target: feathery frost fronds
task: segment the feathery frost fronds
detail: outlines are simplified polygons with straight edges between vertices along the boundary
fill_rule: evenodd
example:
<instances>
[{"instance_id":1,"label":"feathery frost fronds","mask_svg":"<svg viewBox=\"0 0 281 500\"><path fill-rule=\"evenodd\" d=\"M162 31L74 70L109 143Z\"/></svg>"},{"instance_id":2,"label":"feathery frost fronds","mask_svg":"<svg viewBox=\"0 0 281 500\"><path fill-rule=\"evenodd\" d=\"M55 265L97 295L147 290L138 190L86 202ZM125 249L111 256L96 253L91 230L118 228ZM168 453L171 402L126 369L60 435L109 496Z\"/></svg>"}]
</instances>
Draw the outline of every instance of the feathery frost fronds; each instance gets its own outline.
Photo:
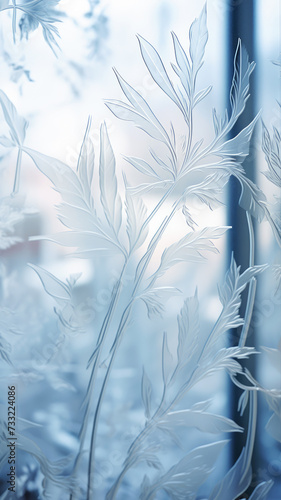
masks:
<instances>
[{"instance_id":1,"label":"feathery frost fronds","mask_svg":"<svg viewBox=\"0 0 281 500\"><path fill-rule=\"evenodd\" d=\"M264 174L270 181L278 187L281 188L281 136L279 131L274 127L272 138L271 138L268 130L264 123L263 124L262 149L265 155L266 161L268 165L268 170Z\"/></svg>"},{"instance_id":2,"label":"feathery frost fronds","mask_svg":"<svg viewBox=\"0 0 281 500\"><path fill-rule=\"evenodd\" d=\"M241 275L232 256L230 268L226 276L224 284L219 291L223 309L213 329L204 342L204 335L200 330L198 293L186 300L178 318L177 358L174 362L167 343L167 335L164 333L162 351L162 369L163 389L160 405L152 413L152 384L144 370L142 381L142 398L145 410L146 424L129 449L122 471L107 496L107 500L115 498L116 493L125 474L130 468L143 461L150 465L151 457L147 459L148 440L151 434L157 430L164 432L173 440L179 442L175 436L178 428L194 427L203 432L218 434L229 432L240 432L244 430L230 419L206 411L210 402L200 402L189 409L173 410L174 406L178 405L188 391L202 380L219 371L224 370L233 376L244 371L238 360L248 357L256 352L254 348L244 347L221 347L218 351L217 342L229 329L244 324L238 313L241 302L241 294L251 279L262 271L264 267L249 268ZM198 450L193 450L187 457L165 474L149 484L148 479L143 482L141 498L153 498L155 493L159 489L164 489L174 498L169 488L165 485L173 480L176 495L181 499L184 491L195 495L200 484L204 483L204 462L195 466L202 481L199 485L194 478L194 472L193 465L188 461L191 455L194 459ZM245 471L245 464L249 459L249 453L245 449L235 470L235 475ZM184 464L186 468L182 474L178 489L174 472ZM214 443L214 447L219 447L221 443ZM242 469L237 470L241 463Z\"/></svg>"},{"instance_id":3,"label":"feathery frost fronds","mask_svg":"<svg viewBox=\"0 0 281 500\"><path fill-rule=\"evenodd\" d=\"M195 262L201 261L205 256L201 254L207 251L217 253L218 251L214 244L211 240L219 238L230 228L224 227L211 227L209 228L205 228L201 230L190 232L180 240L167 248L164 251L161 258L161 262L157 270L153 276L154 281L155 280L162 276L166 271L176 264L184 261Z\"/></svg>"},{"instance_id":4,"label":"feathery frost fronds","mask_svg":"<svg viewBox=\"0 0 281 500\"><path fill-rule=\"evenodd\" d=\"M64 14L56 9L57 5L60 0L21 0L18 2L15 0L8 1L0 3L0 11L12 10L12 28L14 41L16 40L17 24L20 29L21 38L25 37L27 40L30 33L41 26L43 31L43 35L45 40L55 54L55 47L58 48L58 45L56 39L59 35L58 28L53 24L61 21L61 18Z\"/></svg>"},{"instance_id":5,"label":"feathery frost fronds","mask_svg":"<svg viewBox=\"0 0 281 500\"><path fill-rule=\"evenodd\" d=\"M233 80L230 93L231 113L229 118L227 111L222 119L213 109L215 137L211 144L202 149L203 139L192 145L194 107L210 93L211 87L196 92L196 77L202 65L208 36L206 24L206 7L204 7L199 18L195 20L190 29L190 45L189 56L173 32L173 40L176 63L171 65L180 80L181 87L176 87L169 76L162 60L155 48L140 36L138 37L142 56L149 73L160 88L174 103L183 115L188 127L188 132L183 145L184 152L183 159L179 159L176 144L179 140L173 126L170 135L144 98L115 71L120 86L129 104L122 101L107 100L106 105L119 119L131 121L155 140L164 143L167 148L165 158L159 158L151 148L152 161L148 162L138 158L130 157L125 159L135 168L149 178L150 182L131 189L133 193L145 193L157 188L169 192L179 185L189 193L199 198L211 208L215 204L222 185L218 188L218 169L222 170L225 183L231 174L236 176L241 185L240 205L260 221L266 216L273 228L278 242L281 246L281 241L276 225L266 207L266 197L258 187L246 176L242 163L249 152L250 141L258 116L234 138L227 140L227 135L244 110L249 96L249 80L255 64L249 63L248 54L239 39L235 55ZM201 164L210 155L215 155L223 159L213 164ZM201 182L194 184L195 172L201 175ZM208 183L205 182L208 175Z\"/></svg>"},{"instance_id":6,"label":"feathery frost fronds","mask_svg":"<svg viewBox=\"0 0 281 500\"><path fill-rule=\"evenodd\" d=\"M71 333L76 334L83 332L83 328L78 318L75 305L73 298L73 290L77 282L81 275L73 275L64 283L48 271L34 264L29 264L29 266L36 272L39 277L45 291L49 295L54 299L57 305L54 309L54 311L57 316L61 326L66 333Z\"/></svg>"},{"instance_id":7,"label":"feathery frost fronds","mask_svg":"<svg viewBox=\"0 0 281 500\"><path fill-rule=\"evenodd\" d=\"M172 500L184 500L188 496L191 500L195 500L199 488L206 480L214 468L214 464L226 442L222 441L215 443L199 447L193 450L182 459L178 463L172 467L154 483L151 486L148 479L143 483L140 498L142 500L149 500L154 498L158 490L164 490Z\"/></svg>"},{"instance_id":8,"label":"feathery frost fronds","mask_svg":"<svg viewBox=\"0 0 281 500\"><path fill-rule=\"evenodd\" d=\"M76 171L64 163L27 148L23 150L29 154L41 172L50 179L61 196L63 202L58 207L58 219L71 231L66 231L52 237L46 238L60 244L71 247L77 247L76 255L81 257L88 258L95 255L97 251L114 251L126 255L127 251L124 243L121 239L119 233L122 220L122 206L120 197L117 191L117 181L115 171L115 157L108 136L106 126L102 124L101 131L101 140L99 170L100 190L100 198L103 210L102 220L97 214L93 197L91 191L91 187L93 179L95 155L92 142L86 133Z\"/></svg>"}]
</instances>

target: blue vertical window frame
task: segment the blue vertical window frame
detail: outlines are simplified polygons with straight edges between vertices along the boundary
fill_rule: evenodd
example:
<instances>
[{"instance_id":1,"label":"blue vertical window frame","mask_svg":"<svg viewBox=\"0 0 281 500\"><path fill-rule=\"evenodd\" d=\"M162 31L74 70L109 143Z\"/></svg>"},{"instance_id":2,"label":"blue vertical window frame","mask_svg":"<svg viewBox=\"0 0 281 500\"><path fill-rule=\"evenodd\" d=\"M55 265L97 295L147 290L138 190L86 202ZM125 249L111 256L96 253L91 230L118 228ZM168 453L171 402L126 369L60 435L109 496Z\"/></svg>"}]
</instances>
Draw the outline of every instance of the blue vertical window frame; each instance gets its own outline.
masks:
<instances>
[{"instance_id":1,"label":"blue vertical window frame","mask_svg":"<svg viewBox=\"0 0 281 500\"><path fill-rule=\"evenodd\" d=\"M247 51L249 58L249 62L256 61L255 40L255 30L256 4L255 0L228 0L227 39L228 54L227 63L227 89L230 89L232 81L234 68L233 62L239 38ZM242 272L249 267L250 243L246 212L240 207L239 202L241 194L241 185L233 175L229 184L228 222L232 229L229 233L229 248ZM230 387L230 409L231 415L246 431L236 436L232 443L232 464L237 460L246 441L248 422L248 411L241 417L237 411L239 399L241 395L241 390L233 384ZM234 137L253 120L258 112L256 98L256 75L255 69L250 78L250 95L244 111L231 131L229 139ZM256 138L256 131L254 130L250 146L250 152L243 163L247 177L255 183L256 177L256 159L254 146ZM255 377L255 359L253 355L246 365ZM254 478L258 460L256 447L253 454L252 465ZM246 304L246 298L244 293L241 305L241 316L245 318ZM233 330L231 338L232 345L237 345L237 333ZM251 345L255 345L255 331L251 336Z\"/></svg>"}]
</instances>

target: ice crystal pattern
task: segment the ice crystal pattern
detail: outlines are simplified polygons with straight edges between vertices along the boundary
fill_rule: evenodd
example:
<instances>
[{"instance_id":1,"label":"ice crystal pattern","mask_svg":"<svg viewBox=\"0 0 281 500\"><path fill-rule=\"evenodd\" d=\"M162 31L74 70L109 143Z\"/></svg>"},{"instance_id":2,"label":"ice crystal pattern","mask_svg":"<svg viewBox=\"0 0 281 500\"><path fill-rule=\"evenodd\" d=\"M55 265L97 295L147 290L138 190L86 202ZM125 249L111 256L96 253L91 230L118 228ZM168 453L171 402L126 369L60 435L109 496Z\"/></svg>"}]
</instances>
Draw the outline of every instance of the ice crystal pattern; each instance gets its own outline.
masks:
<instances>
[{"instance_id":1,"label":"ice crystal pattern","mask_svg":"<svg viewBox=\"0 0 281 500\"><path fill-rule=\"evenodd\" d=\"M37 443L28 436L27 429L35 427L35 422L19 421L18 446L24 455L35 458L36 470L27 460L25 485L33 480L35 472L41 475L40 498L69 498L73 500L100 498L111 500L128 497L146 500L166 498L196 500L202 493L210 500L233 500L245 494L252 481L251 463L256 430L258 391L265 393L273 413L267 425L268 432L280 443L280 392L263 388L244 366L243 361L257 354L257 349L246 344L257 284L262 273L267 272L268 266L255 264L253 219L268 220L277 243L280 247L280 222L268 204L264 193L247 176L242 164L249 151L249 145L258 116L230 140L229 133L244 110L249 96L250 77L255 67L239 39L235 55L233 79L230 91L230 113L213 110L213 139L206 145L203 138L194 144L194 115L196 108L212 90L198 88L197 76L203 64L208 35L206 6L192 24L189 33L189 52L185 50L176 34L172 33L175 60L172 64L173 79L155 48L145 38L138 37L141 55L147 70L166 98L170 99L183 118L185 130L163 123L146 100L115 70L125 100L107 100L106 105L118 119L131 122L150 138L150 160L126 156L126 162L143 176L144 182L131 186L130 171L122 176L117 175L118 166L105 122L101 125L99 153L95 152L91 139L91 117L88 122L76 169L24 145L27 124L4 93L0 92L0 101L9 132L0 138L2 146L17 149L18 154L13 191L10 197L0 200L0 248L5 249L19 242L14 225L26 214L16 204L19 187L22 154L27 154L42 174L48 178L62 200L55 210L64 230L57 234L36 237L31 240L46 239L70 248L76 257L92 260L99 254L104 259L114 258L119 268L98 332L89 324L93 331L87 336L88 381L81 408L82 418L76 428L75 443L64 457L51 462ZM181 292L170 277L169 270L181 263L195 263L199 265L213 253L218 253L217 242L232 228L216 226L199 227L190 207L190 199L195 198L205 207L213 210L222 203L223 189L231 176L235 176L241 185L240 205L245 211L251 244L248 269L242 271L232 255L223 283L219 283L218 294L222 309L209 329L202 326L202 309L199 302L200 288L191 296L184 298L172 330L162 332L160 350L153 355L162 362L158 363L161 389L150 374L151 366L144 366L138 384L141 402L136 400L138 429L125 450L122 445L122 461L104 477L101 486L96 480L100 471L99 462L110 443L101 425L106 405L114 404L107 393L125 337L134 334L131 325L134 309L144 303L153 328L155 317L165 316L165 299ZM84 331L77 309L74 292L78 275L64 282L39 265L31 264L45 291L54 300L57 323L64 333L60 343ZM233 420L213 410L211 400L194 400L192 389L212 375L223 372L227 373L231 381L243 390L239 403L241 414L249 405L249 422L245 430ZM17 9L24 13L20 23L21 34L26 36L41 23L47 44L55 46L56 1L45 2L32 0L19 3L0 2L2 9L12 9L15 18ZM262 146L268 167L265 174L269 181L280 188L280 132L275 128L271 136L264 124ZM221 458L233 433L247 433L245 444L238 459L224 475ZM179 212L186 222L186 234L161 250L162 238ZM265 499L273 484L269 479L258 483L251 493L250 500ZM53 384L63 365L46 362L44 384ZM5 341L5 321L0 351L3 363L13 363L11 346ZM192 447L181 437L191 429L197 429L200 444ZM230 347L227 340L230 330L239 328L240 335L236 344ZM145 205L146 195L155 190L156 204L150 212ZM164 207L166 213L153 234L151 223ZM266 349L272 363L277 363L280 355L279 349ZM117 416L113 424L113 436L117 441L120 430ZM240 308L243 293L247 301L245 317L241 317ZM212 476L218 462L222 470L215 482ZM156 249L162 254L153 269ZM129 270L132 277L128 282L125 278ZM98 195L93 193L93 186L98 186ZM5 424L1 438L5 441ZM5 311L7 319L12 311ZM78 364L79 370L87 368Z\"/></svg>"}]
</instances>

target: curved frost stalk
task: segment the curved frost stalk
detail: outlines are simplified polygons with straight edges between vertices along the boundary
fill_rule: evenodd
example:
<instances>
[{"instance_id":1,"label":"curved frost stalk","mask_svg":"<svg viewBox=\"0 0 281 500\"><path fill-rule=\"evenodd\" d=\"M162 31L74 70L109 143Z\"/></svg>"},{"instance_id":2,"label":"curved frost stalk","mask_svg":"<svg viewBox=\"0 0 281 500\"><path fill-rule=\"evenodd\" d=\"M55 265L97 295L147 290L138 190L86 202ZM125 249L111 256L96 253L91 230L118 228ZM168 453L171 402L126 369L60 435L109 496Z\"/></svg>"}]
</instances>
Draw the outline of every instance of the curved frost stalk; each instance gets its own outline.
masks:
<instances>
[{"instance_id":1,"label":"curved frost stalk","mask_svg":"<svg viewBox=\"0 0 281 500\"><path fill-rule=\"evenodd\" d=\"M262 147L267 165L267 170L263 172L267 179L279 189L278 195L275 196L275 202L273 206L273 218L280 233L281 231L281 220L280 216L281 198L280 194L281 182L281 139L280 126L279 130L274 126L271 134L263 122L262 137ZM270 417L266 425L266 430L277 442L281 443L281 414L280 391L272 389L260 389L265 392L268 405L273 412ZM281 338L277 349L263 347L264 350L271 365L281 374ZM277 282L276 293L280 293L281 283L281 272L280 255L277 263L272 266L274 276ZM281 65L278 61L274 63Z\"/></svg>"},{"instance_id":2,"label":"curved frost stalk","mask_svg":"<svg viewBox=\"0 0 281 500\"><path fill-rule=\"evenodd\" d=\"M240 495L244 493L250 485L252 476L251 462L256 428L257 412L257 394L254 390L250 395L250 401L249 424L246 444L241 453L237 461L222 480L215 486L208 500L235 500Z\"/></svg>"},{"instance_id":3,"label":"curved frost stalk","mask_svg":"<svg viewBox=\"0 0 281 500\"><path fill-rule=\"evenodd\" d=\"M27 40L29 33L37 29L39 25L42 27L44 39L47 43L56 56L55 48L53 47L59 48L58 44L55 37L59 37L59 33L57 27L53 24L61 21L61 17L65 15L65 14L57 10L56 7L60 0L22 0L18 3L14 0L12 0L12 5L9 5L9 0L5 2L0 11L13 10L12 23L13 38L16 42L17 18L17 11L21 14L19 25L21 34L21 38L26 37Z\"/></svg>"},{"instance_id":4,"label":"curved frost stalk","mask_svg":"<svg viewBox=\"0 0 281 500\"><path fill-rule=\"evenodd\" d=\"M266 127L263 122L262 148L269 168L265 173L265 176L278 187L281 188L281 171L280 150L281 140L279 132L275 128L272 140ZM252 315L254 305L256 289L256 279L252 278L249 289L245 317L245 322L241 334L239 343L240 347L245 345ZM247 443L249 443L248 450L248 464L250 464L254 444L255 434L254 424L250 422L250 418L257 413L257 391L251 391L249 424L250 428L250 433L248 430L248 436ZM255 253L254 248L254 235L253 226L250 214L247 211L247 219L249 231L250 247L250 251L249 266L253 266ZM254 499L265 498L267 493L271 488L274 482L270 481L269 482L260 484L253 493L250 498ZM280 240L280 228L274 219L270 217L273 233L276 237L277 241ZM247 403L249 392L245 387L245 391L242 395L241 404L243 413ZM249 381L261 391L264 391L249 373ZM239 469L239 461L242 456L242 454L232 469ZM279 395L277 395L277 402L274 410L280 406L278 399ZM280 427L280 418L279 421L277 426L272 425L273 429ZM241 491L237 491L237 495L243 493L242 488ZM272 423L276 415L275 412L272 419ZM269 420L268 426L269 428L271 423ZM251 475L248 479L250 483ZM278 201L280 207L280 198ZM244 491L248 488L246 485Z\"/></svg>"},{"instance_id":5,"label":"curved frost stalk","mask_svg":"<svg viewBox=\"0 0 281 500\"><path fill-rule=\"evenodd\" d=\"M189 174L202 174L202 179L213 170L221 169L227 179L231 175L235 175L241 184L241 196L239 202L241 206L257 219L262 220L265 216L271 225L279 245L281 246L281 239L274 222L266 206L266 199L264 195L256 185L246 177L242 164L249 151L249 142L258 116L233 139L227 140L227 135L233 127L244 110L249 96L249 79L255 65L249 62L247 52L239 39L234 60L234 74L230 93L231 113L229 117L227 111L222 118L213 109L213 118L215 134L214 140L202 150L202 139L192 147L192 137L193 133L192 114L194 107L211 91L210 87L195 93L196 76L203 63L203 58L208 35L206 25L206 8L205 6L199 18L195 20L190 29L190 60L174 33L173 38L176 63L171 65L180 81L180 88L176 87L170 78L160 56L153 46L141 37L138 37L143 59L151 76L158 85L180 110L188 126L188 137L184 139L183 148L184 152L181 164L175 163L175 154L170 146L178 146L173 126L170 138L144 98L137 92L117 73L117 78L129 104L119 101L111 100L105 101L108 108L120 119L134 122L136 126L156 140L165 144L168 150L168 155L158 158L154 151L150 151L153 160L147 162L138 158L126 158L132 166L150 178L150 182L134 188L134 192L142 193L158 188L165 188L175 185L188 188L193 181ZM204 165L199 164L210 155L215 155L222 158L220 162ZM155 162L157 166L151 166Z\"/></svg>"},{"instance_id":6,"label":"curved frost stalk","mask_svg":"<svg viewBox=\"0 0 281 500\"><path fill-rule=\"evenodd\" d=\"M107 332L111 322L122 287L122 279L127 267L129 259L135 250L141 246L147 235L147 227L150 221L164 202L168 194L165 194L149 216L145 219L146 210L144 205L140 199L136 201L126 190L127 233L129 242L129 252L126 256L120 277L112 293L112 298L109 307L102 325L94 352L90 358L89 363L93 362L92 370L86 396L86 409L85 416L80 433L80 449L75 462L74 471L74 475L78 469L82 456L86 433L90 411L90 407L96 376L100 361L102 350L106 337ZM106 184L102 175L101 182L101 191L105 188ZM106 166L104 155L101 155L102 169ZM109 212L105 198L103 204L105 210ZM111 162L115 160L111 149ZM100 407L102 399L99 400L98 407ZM75 498L74 491L70 498ZM108 214L108 220L111 220ZM113 185L114 191L116 189ZM126 178L125 185L126 187ZM90 460L91 463L91 455Z\"/></svg>"},{"instance_id":7,"label":"curved frost stalk","mask_svg":"<svg viewBox=\"0 0 281 500\"><path fill-rule=\"evenodd\" d=\"M141 260L136 272L134 289L130 300L123 312L111 350L111 357L102 386L99 396L95 412L94 420L91 438L89 468L89 478L87 498L90 500L94 485L94 454L97 430L98 422L104 395L118 349L127 326L135 299L143 297L137 295L142 281L142 279L157 245L161 238L163 233L178 209L178 205L181 201L181 198L175 205L170 215L164 219L158 230L152 238L147 251L143 258ZM211 237L217 237L221 235L221 232L216 235ZM225 228L216 228L221 230L225 231ZM208 247L205 242L205 251Z\"/></svg>"},{"instance_id":8,"label":"curved frost stalk","mask_svg":"<svg viewBox=\"0 0 281 500\"><path fill-rule=\"evenodd\" d=\"M109 325L121 289L122 279L128 260L129 255L124 244L119 237L119 233L122 220L121 200L117 192L117 183L115 173L115 160L105 125L101 126L100 181L101 204L103 208L105 223L98 217L91 192L94 170L94 150L89 135L91 120L89 119L78 161L76 172L61 162L29 149L24 149L31 157L41 172L51 180L57 191L61 194L63 202L58 208L60 221L70 230L54 237L46 237L53 241L70 246L78 246L77 254L83 257L87 257L99 250L104 251L114 249L124 256L123 270L119 279L113 290L110 306L97 341L96 357L91 376L87 393L87 403L84 420L80 433L80 449L76 459L73 474L75 478L84 450L84 446L90 410L91 397L106 331ZM142 242L135 240L131 250L137 247ZM135 208L134 203L131 207L132 212Z\"/></svg>"},{"instance_id":9,"label":"curved frost stalk","mask_svg":"<svg viewBox=\"0 0 281 500\"><path fill-rule=\"evenodd\" d=\"M59 161L48 157L30 149L24 148L25 153L29 154L41 172L49 178L62 196L63 202L59 209L59 217L62 223L68 227L71 231L64 232L54 237L46 237L52 241L69 246L78 246L77 255L87 257L99 250L107 250L105 244L118 250L125 258L122 273L113 291L111 303L102 326L94 353L90 360L94 359L94 363L86 397L87 403L85 418L81 431L81 446L79 457L83 454L83 446L90 409L91 398L96 374L105 337L121 290L122 278L129 258L135 249L141 245L146 237L148 224L167 197L166 193L151 214L145 219L146 210L141 202L137 202L127 193L126 205L127 219L127 232L129 243L129 254L119 236L119 232L121 224L121 202L117 190L115 174L115 160L105 125L101 129L100 182L101 201L107 223L107 230L97 216L90 190L93 176L93 170L94 154L92 149L86 150L88 146L88 125L79 159L76 173L66 165ZM133 222L137 217L140 227L136 232ZM77 458L75 468L79 465L80 459Z\"/></svg>"},{"instance_id":10,"label":"curved frost stalk","mask_svg":"<svg viewBox=\"0 0 281 500\"><path fill-rule=\"evenodd\" d=\"M183 184L183 179L192 170L196 169L195 164L199 163L197 168L198 172L204 172L204 167L199 162L211 153L223 158L221 166L227 176L233 173L238 177L242 187L241 203L247 206L257 217L263 209L261 202L265 198L255 185L246 179L241 163L249 151L249 141L257 118L233 139L219 146L219 142L227 134L243 111L248 97L249 79L254 65L249 65L246 52L239 41L235 58L235 71L231 93L232 113L230 119L226 118L223 123L216 117L215 123L216 137L209 147L199 153L200 144L195 146L187 166L184 161L180 169L176 168L173 153L165 162L161 159L157 162L155 153L151 152L153 158L165 173L165 177L159 175L154 168L142 160L130 157L129 162L139 170L157 179L155 187L175 184L179 180ZM171 142L160 123L144 99L117 74L118 80L122 89L131 105L118 101L107 101L107 105L117 117L134 122L149 135L160 142L164 142L171 154ZM168 75L160 57L153 47L147 42L139 37L140 46L144 61L153 78L160 87L175 103L184 114L182 94L177 92ZM113 346L112 353L107 373L104 380L96 411L92 436L92 447L95 443L96 427L103 397L116 352L129 317L133 301L131 300L124 312L121 319ZM136 282L133 294L133 299L147 267L154 249L154 244L160 236L156 235L149 246L146 254L142 259L137 269ZM204 14L201 14L200 21L196 20L192 30L198 29L198 21L203 30L200 60L202 60L205 44L205 37ZM88 488L88 499L92 488L93 469L90 464L90 484ZM151 184L143 186L142 190L146 191L151 189ZM217 164L205 166L209 168L216 168ZM161 226L157 234L161 235ZM172 137L175 143L174 132ZM191 52L195 47L191 47Z\"/></svg>"},{"instance_id":11,"label":"curved frost stalk","mask_svg":"<svg viewBox=\"0 0 281 500\"><path fill-rule=\"evenodd\" d=\"M62 223L72 230L56 236L46 238L58 243L73 246L78 245L78 255L87 257L99 250L107 250L106 246L117 248L123 255L125 259L121 275L113 291L110 305L102 326L94 353L89 360L94 362L86 397L87 404L85 417L80 434L81 440L79 453L75 465L75 471L78 468L82 455L90 411L90 407L93 389L102 349L111 320L120 294L123 276L130 256L143 242L147 235L146 226L165 200L167 195L163 197L151 214L145 220L146 210L141 201L137 202L127 193L126 205L127 219L127 231L129 243L129 253L120 239L119 234L122 219L121 201L117 192L117 187L115 173L115 160L105 125L101 127L100 182L101 201L107 223L108 230L106 230L97 215L90 189L93 175L94 152L88 142L89 123L88 125L78 162L77 173L73 172L67 165L32 150L25 148L25 152L30 155L40 171L50 179L63 198L63 203L59 208L59 217ZM133 222L138 218L139 230L134 227Z\"/></svg>"},{"instance_id":12,"label":"curved frost stalk","mask_svg":"<svg viewBox=\"0 0 281 500\"><path fill-rule=\"evenodd\" d=\"M235 360L247 357L255 352L252 348L239 347L229 348L221 348L217 353L217 344L222 335L226 334L229 329L244 324L238 313L241 302L241 294L252 277L263 271L264 266L257 266L247 270L241 276L233 258L230 269L226 276L225 282L220 291L220 299L223 305L223 309L214 327L205 342L200 331L199 322L197 293L193 298L187 299L178 319L178 342L176 367L172 368L173 364L168 347L166 333L163 339L162 360L163 393L159 407L147 421L145 427L136 438L129 449L123 469L107 496L107 500L115 499L119 487L124 476L130 468L143 461L153 463L146 440L151 433L157 429L167 432L174 438L174 431L176 426L194 426L205 432L230 432L242 430L234 422L226 418L206 413L207 405L201 407L197 405L189 410L173 411L173 407L178 404L187 392L195 385L206 377L219 370L225 369L231 377L243 372L241 365ZM143 380L143 399L147 414L149 414L151 385L146 376L146 384ZM247 449L251 450L251 442Z\"/></svg>"},{"instance_id":13,"label":"curved frost stalk","mask_svg":"<svg viewBox=\"0 0 281 500\"><path fill-rule=\"evenodd\" d=\"M175 164L176 156L171 146L171 142L163 128L155 116L151 111L149 107L141 97L125 82L118 76L120 85L121 85L132 106L135 106L136 111L126 108L126 115L127 119L131 119L131 117L135 115L144 122L148 124L150 119L153 126L149 125L148 133L153 137L159 140L163 140L167 142L168 146L172 155L171 159L171 163L175 173ZM156 212L169 193L169 190L164 196L150 216L144 224L145 228L148 222ZM106 320L105 327L105 331L102 327L102 339L107 328L108 322ZM167 170L173 175L174 175L173 171L168 167L164 163L164 168L167 167ZM128 203L128 198L127 201L127 206L129 206ZM144 118L140 118L141 115ZM144 273L145 268L143 268Z\"/></svg>"},{"instance_id":14,"label":"curved frost stalk","mask_svg":"<svg viewBox=\"0 0 281 500\"><path fill-rule=\"evenodd\" d=\"M263 122L263 126L262 135L262 149L264 153L268 168L265 172L263 172L267 179L279 189L279 193L275 201L275 213L272 217L273 222L272 226L273 232L278 242L281 232L281 221L280 214L281 198L280 194L281 182L281 132L274 126L272 136ZM280 278L281 265L277 264L274 269L279 284L281 283Z\"/></svg>"},{"instance_id":15,"label":"curved frost stalk","mask_svg":"<svg viewBox=\"0 0 281 500\"><path fill-rule=\"evenodd\" d=\"M240 456L237 461L224 478L214 489L209 500L234 500L246 491L251 482L252 476L251 464L255 438L257 415L257 391L251 391L250 400L249 421L246 446L243 449ZM256 280L254 275L251 276L251 271L254 267L255 252L254 245L254 231L250 212L246 212L249 234L250 247L249 254L249 267L244 274L248 273L250 282L245 315L245 319L239 341L239 347L244 348L246 342L254 306L256 290ZM247 391L242 394L242 399L238 402L241 409L241 413L243 413L247 404L249 396L249 392ZM268 489L261 488L259 492L267 493ZM234 374L231 378L234 383Z\"/></svg>"}]
</instances>

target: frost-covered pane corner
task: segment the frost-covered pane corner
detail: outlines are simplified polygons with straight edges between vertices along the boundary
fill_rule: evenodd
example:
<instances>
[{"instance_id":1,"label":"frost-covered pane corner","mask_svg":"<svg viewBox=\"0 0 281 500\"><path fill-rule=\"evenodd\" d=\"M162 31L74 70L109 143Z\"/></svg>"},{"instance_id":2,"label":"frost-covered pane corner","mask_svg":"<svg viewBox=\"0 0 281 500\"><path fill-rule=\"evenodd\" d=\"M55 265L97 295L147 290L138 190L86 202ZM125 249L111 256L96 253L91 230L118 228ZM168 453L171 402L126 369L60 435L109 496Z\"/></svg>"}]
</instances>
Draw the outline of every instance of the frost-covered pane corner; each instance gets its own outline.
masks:
<instances>
[{"instance_id":1,"label":"frost-covered pane corner","mask_svg":"<svg viewBox=\"0 0 281 500\"><path fill-rule=\"evenodd\" d=\"M41 150L33 140L40 113L49 121L44 99L53 100L43 91L37 111L37 96L29 109L25 94L33 81L23 59L15 79L16 66L9 54L4 56L13 85L0 91L1 119L0 281L1 429L1 498L50 498L56 500L129 499L198 499L222 500L275 498L280 492L280 388L281 344L276 307L280 304L280 200L281 172L279 123L268 123L261 112L243 129L233 131L241 114L246 113L255 63L250 61L242 40L238 40L234 60L228 112L212 98L212 82L202 85L208 40L207 5L198 11L185 39L171 32L172 64L143 36L138 34L139 58L152 92L132 85L133 75L114 69L117 81L115 94L120 98L106 99L100 126L92 110L73 156L65 153L58 159L51 156L54 146ZM110 9L100 1L81 2L79 13L73 2L32 0L0 2L0 14L10 22L8 31L1 33L30 57L33 37L44 43L39 50L51 49L68 70L53 72L49 83L63 81L76 105L84 109L92 83L89 58L98 66L110 58ZM233 229L227 224L228 182L233 175L239 183L241 196L236 210L242 210L248 227L248 268L243 269L228 249L227 238ZM83 60L63 59L63 46L69 21L86 35ZM249 179L242 163L249 154L252 135L255 128L264 180L256 184ZM270 460L263 467L252 469L255 444L266 449ZM231 460L231 445L241 434L245 438L236 461ZM234 387L240 392L234 416L228 411ZM267 334L254 343L254 330L260 327L257 311ZM268 244L263 252L256 243L258 235L266 234ZM267 374L249 369L251 358L260 366L267 366ZM200 125L201 115L210 117L211 127L205 128ZM271 290L269 299L262 296L262 288ZM61 108L65 112L65 101L56 95ZM244 415L244 428L238 422L238 414ZM263 404L262 418L258 411L258 402ZM275 312L268 315L268 300ZM16 85L20 91L14 100Z\"/></svg>"}]
</instances>

